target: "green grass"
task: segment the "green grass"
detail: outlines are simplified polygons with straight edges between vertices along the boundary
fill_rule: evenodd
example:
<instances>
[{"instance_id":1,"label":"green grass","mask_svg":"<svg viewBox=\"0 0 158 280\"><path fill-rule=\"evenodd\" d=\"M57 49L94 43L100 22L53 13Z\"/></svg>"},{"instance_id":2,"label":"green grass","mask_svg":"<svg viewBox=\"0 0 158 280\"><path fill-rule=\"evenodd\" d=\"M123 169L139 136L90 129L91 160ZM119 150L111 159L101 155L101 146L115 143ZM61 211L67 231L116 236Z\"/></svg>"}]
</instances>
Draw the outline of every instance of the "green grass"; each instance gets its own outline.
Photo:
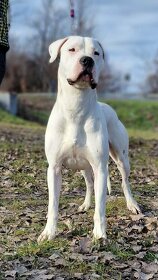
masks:
<instances>
[{"instance_id":1,"label":"green grass","mask_svg":"<svg viewBox=\"0 0 158 280\"><path fill-rule=\"evenodd\" d=\"M50 114L50 113L49 109L48 111L33 109L35 108L28 108L27 111L27 116L29 120L33 120L38 123L43 124L47 124L48 119Z\"/></svg>"},{"instance_id":2,"label":"green grass","mask_svg":"<svg viewBox=\"0 0 158 280\"><path fill-rule=\"evenodd\" d=\"M105 102L111 106L117 113L119 118L123 124L124 124L128 131L130 137L148 139L158 139L158 101L141 100L102 100L100 101Z\"/></svg>"},{"instance_id":3,"label":"green grass","mask_svg":"<svg viewBox=\"0 0 158 280\"><path fill-rule=\"evenodd\" d=\"M155 130L158 126L158 101L152 101L146 100L148 101L125 100L103 100L101 101L105 102L111 106L115 109L120 119L124 124L127 128L131 129L148 130Z\"/></svg>"},{"instance_id":4,"label":"green grass","mask_svg":"<svg viewBox=\"0 0 158 280\"><path fill-rule=\"evenodd\" d=\"M144 261L151 261L153 262L156 261L154 262L158 261L158 254L148 251L145 256L144 259Z\"/></svg>"},{"instance_id":5,"label":"green grass","mask_svg":"<svg viewBox=\"0 0 158 280\"><path fill-rule=\"evenodd\" d=\"M158 140L158 132L151 129L145 130L147 129L141 130L143 129L128 128L130 129L127 129L129 136L129 137L136 138L141 138L147 140L151 140L153 139Z\"/></svg>"},{"instance_id":6,"label":"green grass","mask_svg":"<svg viewBox=\"0 0 158 280\"><path fill-rule=\"evenodd\" d=\"M32 242L25 244L27 245L19 246L16 253L18 257L27 256L33 256L31 255L38 256L43 255L47 256L51 254L55 251L60 249L61 251L61 248L66 249L68 245L68 241L64 239L62 239L56 238L53 242L49 242L49 241L44 242L39 245L37 242Z\"/></svg>"},{"instance_id":7,"label":"green grass","mask_svg":"<svg viewBox=\"0 0 158 280\"><path fill-rule=\"evenodd\" d=\"M11 124L24 125L28 124L28 121L24 120L23 119L12 115L1 109L0 110L0 123L7 123Z\"/></svg>"},{"instance_id":8,"label":"green grass","mask_svg":"<svg viewBox=\"0 0 158 280\"><path fill-rule=\"evenodd\" d=\"M110 201L107 201L106 208L106 212L107 216L116 215L123 215L127 214L127 210L126 203L124 197L114 197L116 198Z\"/></svg>"},{"instance_id":9,"label":"green grass","mask_svg":"<svg viewBox=\"0 0 158 280\"><path fill-rule=\"evenodd\" d=\"M0 125L7 125L5 124L11 125L15 125L27 127L39 127L39 124L35 123L36 122L31 122L27 120L25 120L19 117L15 116L14 116L0 108Z\"/></svg>"}]
</instances>

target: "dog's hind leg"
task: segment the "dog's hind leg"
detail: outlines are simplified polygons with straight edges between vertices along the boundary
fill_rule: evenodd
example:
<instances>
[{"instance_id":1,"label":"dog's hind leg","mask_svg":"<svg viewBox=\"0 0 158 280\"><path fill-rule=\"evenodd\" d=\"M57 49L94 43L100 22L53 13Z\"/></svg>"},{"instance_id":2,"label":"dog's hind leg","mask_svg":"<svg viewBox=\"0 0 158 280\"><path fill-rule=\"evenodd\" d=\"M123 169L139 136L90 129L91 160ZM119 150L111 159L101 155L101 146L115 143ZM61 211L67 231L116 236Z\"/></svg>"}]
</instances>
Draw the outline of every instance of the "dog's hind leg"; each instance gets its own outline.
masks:
<instances>
[{"instance_id":1,"label":"dog's hind leg","mask_svg":"<svg viewBox=\"0 0 158 280\"><path fill-rule=\"evenodd\" d=\"M131 192L129 183L130 167L128 155L128 151L127 149L125 150L119 149L119 151L115 150L111 145L110 147L110 155L116 164L121 174L122 178L122 188L126 199L127 207L130 210L134 213L136 214L141 212L141 211L137 203L134 199Z\"/></svg>"},{"instance_id":2,"label":"dog's hind leg","mask_svg":"<svg viewBox=\"0 0 158 280\"><path fill-rule=\"evenodd\" d=\"M82 205L80 206L79 206L78 210L79 212L83 211L87 211L90 208L91 204L91 199L93 191L94 183L94 179L93 172L91 168L84 170L81 171L81 172L85 180L86 186L86 194L85 199Z\"/></svg>"},{"instance_id":3,"label":"dog's hind leg","mask_svg":"<svg viewBox=\"0 0 158 280\"><path fill-rule=\"evenodd\" d=\"M91 168L88 168L90 169L82 170L81 172L85 180L86 186L86 194L85 199L82 205L80 206L79 206L78 210L79 212L86 211L90 208L91 204L91 199L93 191L94 185L94 177L93 172ZM108 192L110 195L111 191L111 185L109 173L108 171L107 180L107 184ZM107 166L107 171L108 169L108 164Z\"/></svg>"}]
</instances>

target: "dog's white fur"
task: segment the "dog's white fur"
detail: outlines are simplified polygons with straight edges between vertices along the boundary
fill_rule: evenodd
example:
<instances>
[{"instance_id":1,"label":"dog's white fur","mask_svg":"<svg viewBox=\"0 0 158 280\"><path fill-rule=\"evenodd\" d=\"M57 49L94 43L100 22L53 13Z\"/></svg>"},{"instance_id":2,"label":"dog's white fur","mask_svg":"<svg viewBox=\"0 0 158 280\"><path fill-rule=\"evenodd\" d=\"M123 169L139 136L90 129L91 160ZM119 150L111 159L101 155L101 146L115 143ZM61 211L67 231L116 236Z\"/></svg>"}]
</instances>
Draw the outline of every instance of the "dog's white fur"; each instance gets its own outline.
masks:
<instances>
[{"instance_id":1,"label":"dog's white fur","mask_svg":"<svg viewBox=\"0 0 158 280\"><path fill-rule=\"evenodd\" d=\"M62 180L61 175L62 164L70 168L81 170L86 182L86 194L84 202L79 208L80 211L84 210L88 210L91 204L91 198L93 187L95 194L95 203L94 226L93 234L95 239L106 238L105 211L107 184L110 192L110 182L108 176L108 163L109 153L116 164L122 176L122 186L126 200L128 209L135 213L140 212L139 208L131 193L128 180L130 169L128 154L128 136L125 128L118 118L114 110L106 104L98 103L96 96L96 90L91 88L89 82L89 77L87 81L81 79L72 85L69 84L67 79L76 80L81 71L83 70L80 61L81 57L86 56L91 57L94 61L94 65L92 71L94 81L97 85L101 70L104 65L104 59L103 50L100 44L94 39L85 37L74 36L53 42L48 49L51 55L50 62L54 61L60 51L60 60L58 74L58 92L57 99L50 116L46 130L45 141L45 150L47 159L49 164L47 176L49 195L49 201L47 222L44 230L38 238L38 242L45 240L50 240L54 238L56 231L58 215L58 210L59 198Z\"/></svg>"}]
</instances>

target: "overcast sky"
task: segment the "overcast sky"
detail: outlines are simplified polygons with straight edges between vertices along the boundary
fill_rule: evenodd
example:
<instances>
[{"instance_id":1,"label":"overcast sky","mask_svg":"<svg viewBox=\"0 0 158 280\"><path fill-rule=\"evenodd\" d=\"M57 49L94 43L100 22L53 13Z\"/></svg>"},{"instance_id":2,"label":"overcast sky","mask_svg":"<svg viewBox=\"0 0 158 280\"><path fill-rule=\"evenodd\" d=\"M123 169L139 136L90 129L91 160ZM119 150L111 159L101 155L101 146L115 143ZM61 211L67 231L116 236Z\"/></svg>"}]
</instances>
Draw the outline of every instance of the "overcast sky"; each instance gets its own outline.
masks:
<instances>
[{"instance_id":1,"label":"overcast sky","mask_svg":"<svg viewBox=\"0 0 158 280\"><path fill-rule=\"evenodd\" d=\"M144 74L147 70L145 63L154 57L158 49L158 0L91 0L90 8L90 13L86 15L94 14L95 22L95 37L97 37L103 45L108 55L110 63L117 69L127 73L131 73L131 84L130 89L134 91L138 91L138 85L141 84ZM27 37L31 32L29 25L28 26L29 21L36 11L42 0L11 0L12 14L12 20L11 35L21 38ZM69 14L68 0L58 0L57 3L65 7L65 13ZM86 0L73 0L76 1L88 1Z\"/></svg>"}]
</instances>

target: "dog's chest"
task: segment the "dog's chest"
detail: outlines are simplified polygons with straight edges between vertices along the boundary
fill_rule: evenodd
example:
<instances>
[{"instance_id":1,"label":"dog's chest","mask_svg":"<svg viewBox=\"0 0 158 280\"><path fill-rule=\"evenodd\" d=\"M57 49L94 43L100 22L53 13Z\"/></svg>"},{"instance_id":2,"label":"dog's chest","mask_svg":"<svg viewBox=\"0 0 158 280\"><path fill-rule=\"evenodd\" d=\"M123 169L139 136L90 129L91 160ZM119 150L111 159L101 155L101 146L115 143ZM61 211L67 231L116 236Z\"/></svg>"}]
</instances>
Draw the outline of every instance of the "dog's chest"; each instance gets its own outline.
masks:
<instances>
[{"instance_id":1,"label":"dog's chest","mask_svg":"<svg viewBox=\"0 0 158 280\"><path fill-rule=\"evenodd\" d=\"M86 135L84 130L82 126L78 127L71 125L70 124L65 133L63 141L63 149L62 147L63 155L63 164L67 167L73 169L84 169L87 167L88 163L87 156L86 139Z\"/></svg>"}]
</instances>

